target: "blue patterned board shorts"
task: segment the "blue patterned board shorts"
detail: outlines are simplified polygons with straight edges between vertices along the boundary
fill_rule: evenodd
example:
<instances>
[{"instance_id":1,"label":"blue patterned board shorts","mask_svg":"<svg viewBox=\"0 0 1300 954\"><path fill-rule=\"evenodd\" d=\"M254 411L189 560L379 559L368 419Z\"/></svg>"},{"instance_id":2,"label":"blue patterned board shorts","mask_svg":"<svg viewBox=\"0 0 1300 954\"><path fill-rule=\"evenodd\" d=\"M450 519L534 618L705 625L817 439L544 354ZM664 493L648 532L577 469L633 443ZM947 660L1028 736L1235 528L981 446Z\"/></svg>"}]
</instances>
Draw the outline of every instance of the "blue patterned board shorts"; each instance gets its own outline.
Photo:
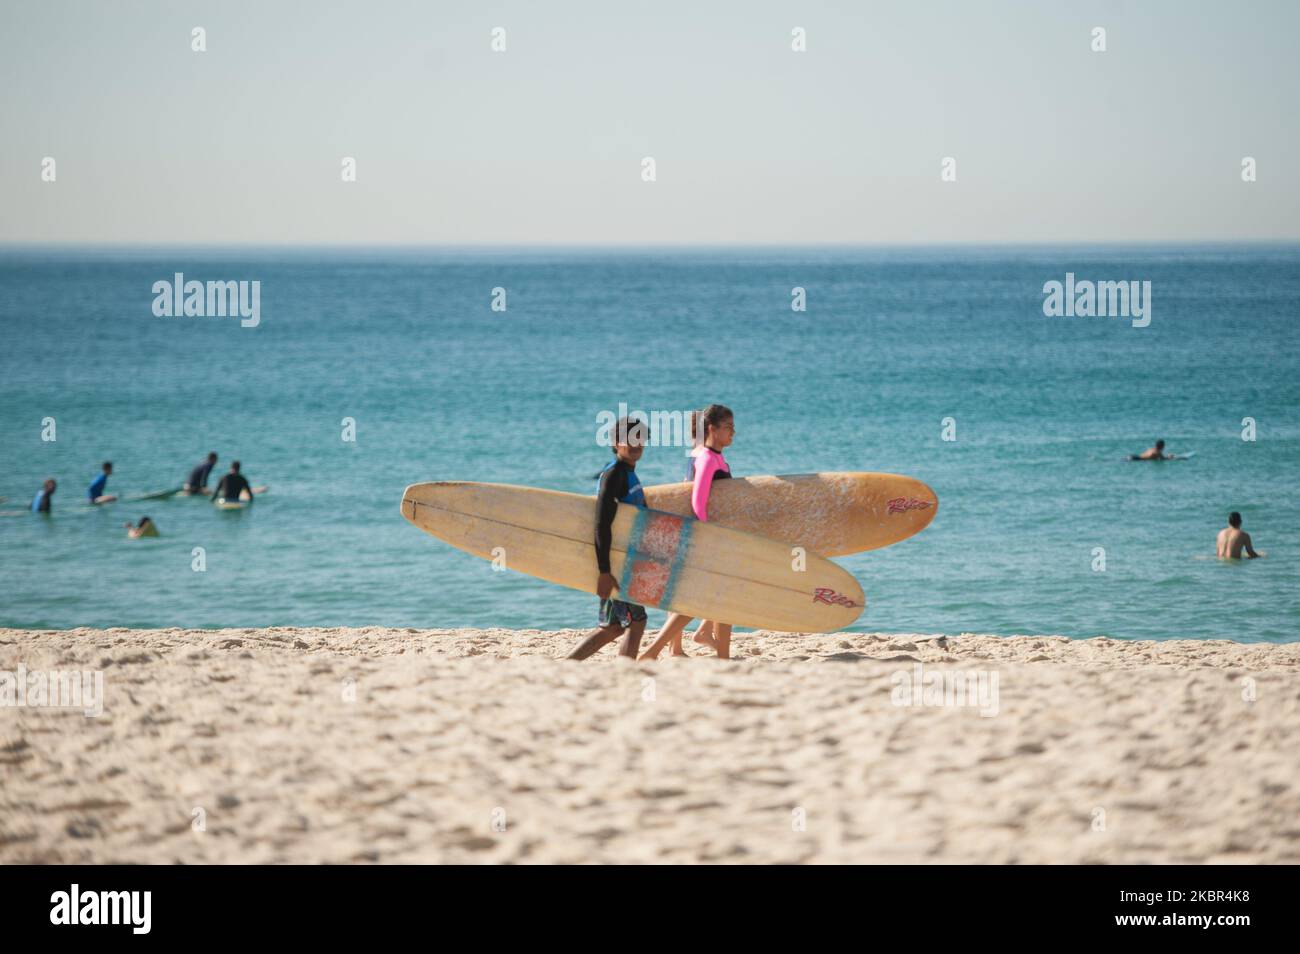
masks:
<instances>
[{"instance_id":1,"label":"blue patterned board shorts","mask_svg":"<svg viewBox=\"0 0 1300 954\"><path fill-rule=\"evenodd\" d=\"M605 599L600 601L599 626L603 627L615 625L622 629L628 629L633 622L643 622L647 620L647 613L643 606L612 599Z\"/></svg>"}]
</instances>

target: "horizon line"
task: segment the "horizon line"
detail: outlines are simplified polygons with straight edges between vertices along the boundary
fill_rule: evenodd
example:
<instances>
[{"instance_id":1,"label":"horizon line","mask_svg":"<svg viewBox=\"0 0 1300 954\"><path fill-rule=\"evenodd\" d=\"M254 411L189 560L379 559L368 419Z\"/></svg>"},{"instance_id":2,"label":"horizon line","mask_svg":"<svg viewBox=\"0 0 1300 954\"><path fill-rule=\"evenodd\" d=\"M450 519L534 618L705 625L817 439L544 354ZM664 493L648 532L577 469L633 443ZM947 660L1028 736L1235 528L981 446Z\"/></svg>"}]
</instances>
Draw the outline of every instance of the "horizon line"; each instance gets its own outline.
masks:
<instances>
[{"instance_id":1,"label":"horizon line","mask_svg":"<svg viewBox=\"0 0 1300 954\"><path fill-rule=\"evenodd\" d=\"M1006 249L1048 248L1129 248L1295 246L1300 244L1298 236L1283 238L1231 239L1032 240L903 242L691 243L628 243L624 242L576 243L475 242L461 243L433 242L338 242L142 241L0 241L0 251L62 249L156 251L174 249L214 250L259 249L269 250L486 251L630 251L727 250L779 251L786 250L859 250L967 248Z\"/></svg>"}]
</instances>

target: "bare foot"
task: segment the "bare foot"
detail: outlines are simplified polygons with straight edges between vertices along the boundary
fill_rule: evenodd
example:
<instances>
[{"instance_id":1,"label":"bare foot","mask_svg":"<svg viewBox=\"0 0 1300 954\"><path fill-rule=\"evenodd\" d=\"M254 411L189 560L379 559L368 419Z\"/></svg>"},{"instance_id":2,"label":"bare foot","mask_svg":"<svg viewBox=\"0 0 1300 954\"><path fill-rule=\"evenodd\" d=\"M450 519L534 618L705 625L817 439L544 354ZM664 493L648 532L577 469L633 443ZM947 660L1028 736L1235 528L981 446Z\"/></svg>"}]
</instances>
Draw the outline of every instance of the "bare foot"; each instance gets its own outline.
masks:
<instances>
[{"instance_id":1,"label":"bare foot","mask_svg":"<svg viewBox=\"0 0 1300 954\"><path fill-rule=\"evenodd\" d=\"M717 648L715 640L710 630L704 627L702 627L695 632L693 638L695 642L714 650Z\"/></svg>"}]
</instances>

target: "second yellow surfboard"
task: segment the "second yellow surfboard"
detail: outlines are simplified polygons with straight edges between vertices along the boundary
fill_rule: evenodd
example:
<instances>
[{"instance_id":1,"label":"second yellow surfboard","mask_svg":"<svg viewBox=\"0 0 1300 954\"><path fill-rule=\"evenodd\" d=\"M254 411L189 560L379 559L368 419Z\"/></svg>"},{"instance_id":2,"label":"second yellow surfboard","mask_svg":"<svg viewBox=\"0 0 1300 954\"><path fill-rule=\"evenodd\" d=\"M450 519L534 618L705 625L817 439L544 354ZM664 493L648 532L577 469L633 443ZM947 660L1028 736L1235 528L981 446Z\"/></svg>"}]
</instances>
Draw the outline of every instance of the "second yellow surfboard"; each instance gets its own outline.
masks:
<instances>
[{"instance_id":1,"label":"second yellow surfboard","mask_svg":"<svg viewBox=\"0 0 1300 954\"><path fill-rule=\"evenodd\" d=\"M932 521L939 503L933 490L918 479L894 474L857 472L829 472L797 475L761 476L714 480L708 503L709 522L800 546L824 556L837 556L888 546L916 534ZM690 482L644 487L647 507L692 516Z\"/></svg>"}]
</instances>

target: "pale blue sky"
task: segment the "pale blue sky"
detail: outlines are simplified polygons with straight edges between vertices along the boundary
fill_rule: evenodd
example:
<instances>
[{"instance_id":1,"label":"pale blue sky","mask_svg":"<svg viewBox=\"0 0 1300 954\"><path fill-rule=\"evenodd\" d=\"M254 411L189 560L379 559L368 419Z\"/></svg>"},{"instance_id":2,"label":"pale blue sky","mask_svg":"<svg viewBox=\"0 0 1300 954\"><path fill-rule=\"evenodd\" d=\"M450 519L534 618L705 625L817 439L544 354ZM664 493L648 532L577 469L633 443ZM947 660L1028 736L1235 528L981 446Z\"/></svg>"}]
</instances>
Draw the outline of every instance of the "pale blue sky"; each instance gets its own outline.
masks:
<instances>
[{"instance_id":1,"label":"pale blue sky","mask_svg":"<svg viewBox=\"0 0 1300 954\"><path fill-rule=\"evenodd\" d=\"M228 0L107 3L90 0L4 0L0 11L0 241L130 243L721 244L1267 240L1300 238L1299 2L879 2L464 2ZM1258 182L1242 184L1239 163L1247 154L1258 160ZM340 183L341 157L357 157L359 182ZM649 154L658 162L658 182L641 182L640 160ZM1089 51L1093 26L1108 30L1108 53ZM957 157L958 182L939 181L943 156ZM207 28L208 52L189 50L193 26ZM790 30L808 30L808 52L790 52ZM490 52L490 30L507 29L508 52ZM38 177L43 156L57 159L57 184Z\"/></svg>"}]
</instances>

